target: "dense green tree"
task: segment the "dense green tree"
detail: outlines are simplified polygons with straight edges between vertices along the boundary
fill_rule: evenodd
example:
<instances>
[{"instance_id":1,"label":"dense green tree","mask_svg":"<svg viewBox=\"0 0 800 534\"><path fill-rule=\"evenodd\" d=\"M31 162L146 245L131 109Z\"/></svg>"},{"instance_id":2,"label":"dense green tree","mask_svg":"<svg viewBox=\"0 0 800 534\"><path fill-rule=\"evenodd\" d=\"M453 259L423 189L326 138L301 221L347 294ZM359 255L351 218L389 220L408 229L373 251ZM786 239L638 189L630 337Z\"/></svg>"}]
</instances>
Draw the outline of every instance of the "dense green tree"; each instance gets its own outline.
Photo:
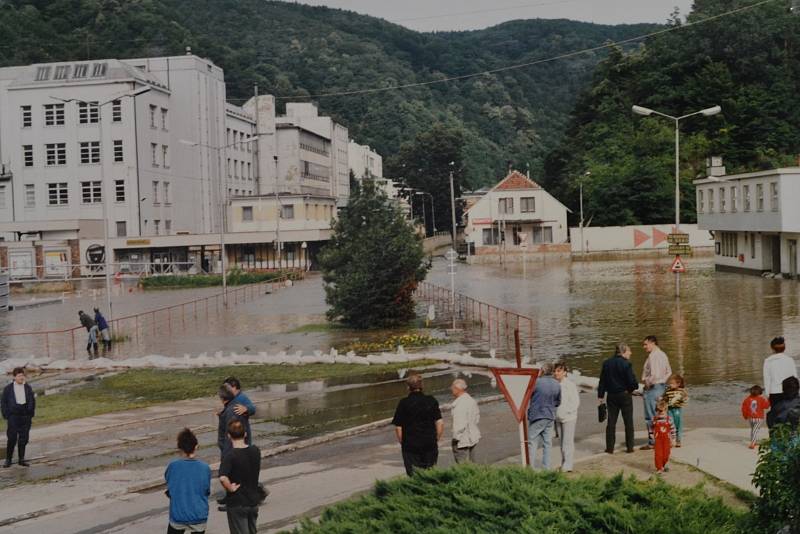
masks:
<instances>
[{"instance_id":1,"label":"dense green tree","mask_svg":"<svg viewBox=\"0 0 800 534\"><path fill-rule=\"evenodd\" d=\"M330 307L327 313L328 319L356 328L391 327L405 324L415 316L413 294L419 282L423 280L430 266L426 261L420 238L406 220L399 208L387 198L371 179L365 179L352 193L347 208L341 212L334 226L332 238L322 251L319 260L325 286L326 302Z\"/></svg>"},{"instance_id":2,"label":"dense green tree","mask_svg":"<svg viewBox=\"0 0 800 534\"><path fill-rule=\"evenodd\" d=\"M182 54L189 45L194 53L210 59L225 69L228 97L237 104L252 95L254 83L262 93L277 94L279 110L288 100L301 100L310 96L428 82L524 63L649 32L653 25L607 26L561 20L513 21L480 31L419 33L386 21L346 11L279 1L241 0L0 0L0 67L44 61ZM604 52L597 51L558 61L455 81L382 92L312 98L323 111L349 126L351 137L387 156L438 121L462 129L464 140L462 177L467 188L493 183L502 176L510 159L519 168L538 168L545 154L557 145L579 91L585 87Z\"/></svg>"},{"instance_id":3,"label":"dense green tree","mask_svg":"<svg viewBox=\"0 0 800 534\"><path fill-rule=\"evenodd\" d=\"M793 163L800 152L800 106L796 106L800 80L800 17L789 16L783 4L776 2L694 26L683 26L677 16L670 24L678 30L649 39L641 49L628 53L615 49L598 67L589 88L579 98L562 143L546 157L544 185L571 208L577 208L579 182L584 181L584 208L595 224L667 223L674 220L674 126L670 121L656 117L644 118L630 113L635 103L678 117L719 103L724 113L713 117L693 117L681 123L681 204L683 221L695 221L695 196L692 180L705 175L705 158L714 155L723 156L728 172L757 170ZM694 22L753 3L748 0L696 0L687 21Z\"/></svg>"},{"instance_id":4,"label":"dense green tree","mask_svg":"<svg viewBox=\"0 0 800 534\"><path fill-rule=\"evenodd\" d=\"M435 228L440 231L452 231L452 209L450 185L450 175L452 171L455 199L459 198L461 193L464 169L464 160L463 156L465 143L463 132L459 129L438 123L417 135L413 140L402 145L396 155L388 158L386 168L389 175L396 177L405 186L431 195L434 209L430 209L431 198L426 195L416 196L413 203L415 217L421 220L426 219L428 235L433 231L434 224L433 215L435 215ZM460 220L461 210L456 206L457 221ZM411 196L414 192L406 192L405 196ZM423 209L427 215L423 218Z\"/></svg>"}]
</instances>

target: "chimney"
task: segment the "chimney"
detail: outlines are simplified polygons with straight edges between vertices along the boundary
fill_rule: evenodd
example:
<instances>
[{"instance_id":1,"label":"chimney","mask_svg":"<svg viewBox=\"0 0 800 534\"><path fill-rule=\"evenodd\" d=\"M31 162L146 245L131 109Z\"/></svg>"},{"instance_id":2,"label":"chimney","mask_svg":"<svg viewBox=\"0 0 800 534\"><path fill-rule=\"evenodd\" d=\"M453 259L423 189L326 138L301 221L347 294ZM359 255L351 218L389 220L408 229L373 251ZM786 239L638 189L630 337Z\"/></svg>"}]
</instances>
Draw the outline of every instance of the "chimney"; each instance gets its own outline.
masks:
<instances>
[{"instance_id":1,"label":"chimney","mask_svg":"<svg viewBox=\"0 0 800 534\"><path fill-rule=\"evenodd\" d=\"M717 177L724 176L726 172L722 157L718 156L712 156L706 159L706 166L707 176L712 177Z\"/></svg>"}]
</instances>

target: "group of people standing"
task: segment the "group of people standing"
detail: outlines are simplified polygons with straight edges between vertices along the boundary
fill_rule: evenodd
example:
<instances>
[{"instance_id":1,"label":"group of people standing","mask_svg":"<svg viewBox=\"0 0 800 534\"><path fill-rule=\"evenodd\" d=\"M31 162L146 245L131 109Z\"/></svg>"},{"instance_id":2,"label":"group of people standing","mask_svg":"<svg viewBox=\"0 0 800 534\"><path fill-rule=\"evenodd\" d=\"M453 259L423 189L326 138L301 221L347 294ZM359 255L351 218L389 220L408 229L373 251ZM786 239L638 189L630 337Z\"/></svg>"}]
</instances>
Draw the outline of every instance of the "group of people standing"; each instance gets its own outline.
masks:
<instances>
[{"instance_id":1,"label":"group of people standing","mask_svg":"<svg viewBox=\"0 0 800 534\"><path fill-rule=\"evenodd\" d=\"M98 308L94 308L94 317L90 316L81 309L78 314L81 325L87 330L87 344L86 348L89 359L99 357L98 346L99 340L102 340L103 344L104 353L108 353L111 349L112 342L110 328L106 319Z\"/></svg>"},{"instance_id":2,"label":"group of people standing","mask_svg":"<svg viewBox=\"0 0 800 534\"><path fill-rule=\"evenodd\" d=\"M250 419L256 412L256 407L242 390L240 381L234 377L228 377L220 387L218 393L222 406L217 415L219 420L217 445L220 451L219 481L225 492L217 500L220 511L226 511L230 534L255 534L257 530L258 507L266 499L267 491L259 482L261 466L261 452L252 442ZM209 512L211 470L208 464L196 458L198 443L197 436L187 427L178 434L177 443L180 457L170 462L165 472L167 495L170 500L168 534L205 533Z\"/></svg>"}]
</instances>

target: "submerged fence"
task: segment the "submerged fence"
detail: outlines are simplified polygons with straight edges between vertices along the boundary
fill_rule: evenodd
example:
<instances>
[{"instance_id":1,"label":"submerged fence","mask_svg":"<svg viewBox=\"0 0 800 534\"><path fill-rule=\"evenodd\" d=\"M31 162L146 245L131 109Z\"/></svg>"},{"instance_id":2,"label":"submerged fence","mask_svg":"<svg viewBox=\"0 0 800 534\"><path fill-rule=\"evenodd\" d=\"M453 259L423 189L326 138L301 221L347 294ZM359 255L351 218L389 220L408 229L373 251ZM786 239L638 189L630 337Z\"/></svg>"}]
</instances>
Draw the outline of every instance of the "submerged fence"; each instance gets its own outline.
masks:
<instances>
[{"instance_id":1,"label":"submerged fence","mask_svg":"<svg viewBox=\"0 0 800 534\"><path fill-rule=\"evenodd\" d=\"M450 320L455 316L457 326L463 329L464 337L484 342L489 349L504 349L513 350L515 345L514 331L519 329L522 346L530 353L534 344L536 323L531 317L498 307L457 292L453 294L450 289L426 282L420 282L416 294L419 300L435 305L438 315L437 322L446 318Z\"/></svg>"},{"instance_id":2,"label":"submerged fence","mask_svg":"<svg viewBox=\"0 0 800 534\"><path fill-rule=\"evenodd\" d=\"M129 356L140 352L160 337L189 332L210 325L211 319L220 315L225 309L223 292L213 295L117 318L109 321L112 337L112 350L100 355L110 358L119 355ZM0 334L0 348L8 357L25 356L48 357L58 359L72 359L88 356L86 349L88 334L84 327L78 326L66 329L28 332L15 332ZM295 272L267 281L227 289L227 308L251 301L265 294L287 286L287 282L302 279L303 272ZM102 341L98 342L102 350Z\"/></svg>"}]
</instances>

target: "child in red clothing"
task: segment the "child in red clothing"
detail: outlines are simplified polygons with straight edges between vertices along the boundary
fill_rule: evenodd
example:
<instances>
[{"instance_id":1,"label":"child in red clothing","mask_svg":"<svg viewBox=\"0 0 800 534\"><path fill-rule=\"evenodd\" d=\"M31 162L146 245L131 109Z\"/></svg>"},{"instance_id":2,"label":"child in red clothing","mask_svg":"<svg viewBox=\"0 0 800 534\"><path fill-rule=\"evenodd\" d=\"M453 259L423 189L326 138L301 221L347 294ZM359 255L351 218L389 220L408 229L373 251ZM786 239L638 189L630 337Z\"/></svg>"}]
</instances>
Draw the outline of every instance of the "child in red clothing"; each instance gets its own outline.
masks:
<instances>
[{"instance_id":1,"label":"child in red clothing","mask_svg":"<svg viewBox=\"0 0 800 534\"><path fill-rule=\"evenodd\" d=\"M656 408L656 413L652 421L652 425L655 443L654 447L655 453L655 466L658 474L668 471L668 463L672 446L675 441L675 426L671 418L668 413L668 402L663 398L658 401Z\"/></svg>"},{"instance_id":2,"label":"child in red clothing","mask_svg":"<svg viewBox=\"0 0 800 534\"><path fill-rule=\"evenodd\" d=\"M750 395L743 400L741 407L742 414L744 419L749 421L750 425L750 442L749 449L755 449L758 439L758 433L764 422L765 418L765 410L769 408L770 404L769 400L762 396L763 390L762 386L754 385L750 390Z\"/></svg>"}]
</instances>

